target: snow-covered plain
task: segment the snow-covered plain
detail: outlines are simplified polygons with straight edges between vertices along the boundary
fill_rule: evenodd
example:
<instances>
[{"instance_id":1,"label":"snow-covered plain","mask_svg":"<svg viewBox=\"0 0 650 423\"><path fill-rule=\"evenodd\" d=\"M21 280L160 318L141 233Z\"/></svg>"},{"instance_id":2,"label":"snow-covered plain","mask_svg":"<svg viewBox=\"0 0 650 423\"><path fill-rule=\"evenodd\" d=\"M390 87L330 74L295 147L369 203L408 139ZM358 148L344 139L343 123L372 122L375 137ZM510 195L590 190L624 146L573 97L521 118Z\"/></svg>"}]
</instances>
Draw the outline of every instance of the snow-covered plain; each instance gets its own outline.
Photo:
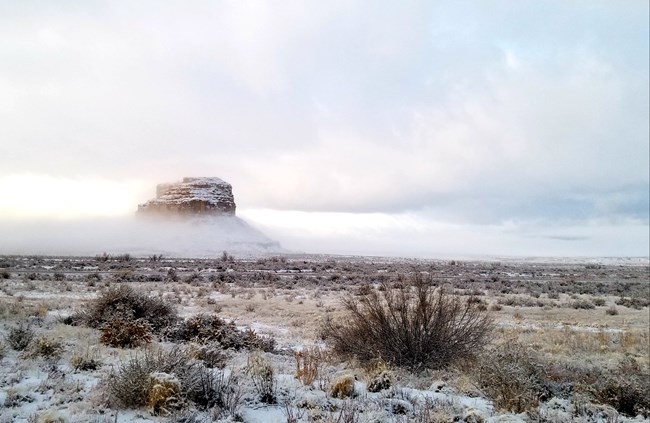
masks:
<instances>
[{"instance_id":1,"label":"snow-covered plain","mask_svg":"<svg viewBox=\"0 0 650 423\"><path fill-rule=\"evenodd\" d=\"M101 382L111 370L143 352L142 347L130 350L103 346L99 341L99 330L62 324L60 319L73 313L107 287L122 283L175 304L180 316L187 317L202 313L216 313L238 325L275 338L277 351L264 354L274 369L276 404L262 403L246 370L250 352L229 352L225 371L239 376L243 395L237 414L241 421L252 423L317 422L329 423L349 421L387 423L426 422L528 422L542 420L552 422L644 421L643 417L623 416L607 405L580 405L560 397L541 402L532 415L510 413L496 407L491 399L470 381L472 375L461 375L456 371L427 371L415 374L394 369L391 386L378 392L368 392L369 373L357 364L330 358L324 359L319 377L307 386L295 377L296 367L295 352L314 347L328 347L318 336L319 321L326 315L341 316L340 299L366 283L373 287L418 268L442 283L472 292L497 305L509 298L525 298L526 285L538 289L574 280L575 288L566 285L555 301L548 293L534 298L544 304L529 309L505 304L494 314L501 334L552 337L551 348L561 348L563 340L587 336L610 337L613 341L602 354L619 354L621 336L638 332L647 339L647 305L638 310L619 307L620 315L610 316L603 311L618 298L610 293L643 288L648 267L563 262L541 263L454 262L352 257L277 256L264 259L129 259L93 257L0 257L0 269L10 276L0 280L0 343L4 345L0 368L0 422L173 422L174 416L154 415L150 409L113 409L106 407L106 394ZM56 360L17 351L5 345L9 329L27 320L36 333L60 341L64 350ZM597 293L607 304L592 310L575 310L568 306L572 300L595 298L593 294L572 293L599 286ZM354 394L348 398L336 398L329 390L334 381L347 375L353 378ZM95 370L74 370L73 355L94 354L101 364ZM197 410L194 421L211 421L211 412ZM417 411L430 406L430 420L417 420ZM154 341L151 347L169 349L172 343ZM215 421L233 422L234 416L222 416ZM172 268L178 280L168 279ZM642 353L637 359L647 366ZM354 420L346 420L347 414L356 416ZM640 354L635 349L624 354ZM499 293L508 287L509 295Z\"/></svg>"}]
</instances>

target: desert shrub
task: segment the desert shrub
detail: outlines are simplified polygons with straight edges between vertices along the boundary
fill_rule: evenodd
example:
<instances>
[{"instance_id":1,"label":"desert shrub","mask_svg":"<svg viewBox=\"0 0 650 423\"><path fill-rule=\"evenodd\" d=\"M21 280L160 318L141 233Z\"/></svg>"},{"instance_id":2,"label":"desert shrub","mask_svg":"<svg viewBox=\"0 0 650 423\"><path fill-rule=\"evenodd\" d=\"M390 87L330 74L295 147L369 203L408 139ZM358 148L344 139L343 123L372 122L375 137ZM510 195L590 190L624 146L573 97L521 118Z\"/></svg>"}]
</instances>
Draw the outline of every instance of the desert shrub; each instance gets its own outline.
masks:
<instances>
[{"instance_id":1,"label":"desert shrub","mask_svg":"<svg viewBox=\"0 0 650 423\"><path fill-rule=\"evenodd\" d=\"M493 322L487 313L476 308L475 304L447 294L444 289L434 289L430 275L426 278L416 272L409 284L402 283L393 288L375 291L363 296L350 295L342 302L348 314L340 324L328 318L324 324L323 333L330 342L334 351L344 357L355 357L364 363L379 358L391 364L413 368L427 367L441 368L477 353L486 344Z\"/></svg>"},{"instance_id":2,"label":"desert shrub","mask_svg":"<svg viewBox=\"0 0 650 423\"><path fill-rule=\"evenodd\" d=\"M6 341L9 346L15 350L22 351L26 349L32 341L34 337L34 332L29 324L20 323L19 325L14 327L10 328L6 337Z\"/></svg>"},{"instance_id":3,"label":"desert shrub","mask_svg":"<svg viewBox=\"0 0 650 423\"><path fill-rule=\"evenodd\" d=\"M253 384L261 402L269 404L276 404L276 381L274 368L271 363L263 354L258 351L255 351L249 355L246 368L246 373L251 377Z\"/></svg>"},{"instance_id":4,"label":"desert shrub","mask_svg":"<svg viewBox=\"0 0 650 423\"><path fill-rule=\"evenodd\" d=\"M150 297L126 285L120 285L103 291L96 299L91 302L80 316L71 318L80 320L85 324L94 328L99 328L116 318L132 321L140 321L149 325L155 333L177 321L176 309L172 305L157 297Z\"/></svg>"},{"instance_id":5,"label":"desert shrub","mask_svg":"<svg viewBox=\"0 0 650 423\"><path fill-rule=\"evenodd\" d=\"M225 352L220 344L215 342L211 344L195 346L193 350L193 357L198 360L200 360L208 369L216 368L223 369L228 359L228 356Z\"/></svg>"},{"instance_id":6,"label":"desert shrub","mask_svg":"<svg viewBox=\"0 0 650 423\"><path fill-rule=\"evenodd\" d=\"M549 299L559 300L560 296L561 295L557 292L550 292L546 294Z\"/></svg>"},{"instance_id":7,"label":"desert shrub","mask_svg":"<svg viewBox=\"0 0 650 423\"><path fill-rule=\"evenodd\" d=\"M63 350L63 344L59 341L50 338L46 336L39 336L35 341L31 343L30 348L29 355L33 357L39 356L46 358L59 358Z\"/></svg>"},{"instance_id":8,"label":"desert shrub","mask_svg":"<svg viewBox=\"0 0 650 423\"><path fill-rule=\"evenodd\" d=\"M239 408L242 402L243 392L237 377L231 373L227 375L225 371L213 371L208 369L202 368L194 382L187 393L187 397L191 401L199 408L204 410L211 409L213 418L218 419L226 416L237 417Z\"/></svg>"},{"instance_id":9,"label":"desert shrub","mask_svg":"<svg viewBox=\"0 0 650 423\"><path fill-rule=\"evenodd\" d=\"M615 306L611 306L606 309L606 314L609 315L618 315L619 313L616 307Z\"/></svg>"},{"instance_id":10,"label":"desert shrub","mask_svg":"<svg viewBox=\"0 0 650 423\"><path fill-rule=\"evenodd\" d=\"M491 310L489 311L500 311L504 308L499 304L492 304L489 309Z\"/></svg>"},{"instance_id":11,"label":"desert shrub","mask_svg":"<svg viewBox=\"0 0 650 423\"><path fill-rule=\"evenodd\" d=\"M321 420L325 423L360 423L360 410L358 405L354 401L350 400L351 401L346 401L341 405L340 410L335 412L331 412Z\"/></svg>"},{"instance_id":12,"label":"desert shrub","mask_svg":"<svg viewBox=\"0 0 650 423\"><path fill-rule=\"evenodd\" d=\"M120 348L135 348L150 343L152 339L150 325L145 321L124 319L119 317L115 317L110 320L101 327L101 333L100 342L105 345Z\"/></svg>"},{"instance_id":13,"label":"desert shrub","mask_svg":"<svg viewBox=\"0 0 650 423\"><path fill-rule=\"evenodd\" d=\"M11 273L5 270L1 270L3 271L0 271L0 278L5 279L9 279L11 277Z\"/></svg>"},{"instance_id":14,"label":"desert shrub","mask_svg":"<svg viewBox=\"0 0 650 423\"><path fill-rule=\"evenodd\" d=\"M601 404L605 404L612 407L618 412L632 417L640 414L647 418L650 414L650 376L645 368L641 367L632 357L626 357L612 367L585 363L555 363L547 365L544 373L548 386L563 386L571 388L569 393L576 392L588 400ZM552 394L560 397L556 392Z\"/></svg>"},{"instance_id":15,"label":"desert shrub","mask_svg":"<svg viewBox=\"0 0 650 423\"><path fill-rule=\"evenodd\" d=\"M650 416L650 375L632 358L627 357L621 361L613 371L606 371L600 376L596 382L585 386L585 388L594 398L598 402L607 404L615 408L618 412L631 417L641 415L646 418Z\"/></svg>"},{"instance_id":16,"label":"desert shrub","mask_svg":"<svg viewBox=\"0 0 650 423\"><path fill-rule=\"evenodd\" d=\"M228 322L214 314L199 314L188 318L165 330L165 337L170 340L176 342L196 342L202 344L211 344L218 343L225 349L232 349L237 350L246 349L250 350L259 349L265 351L273 351L275 344L274 338L261 336L249 329L242 331L238 329L233 322Z\"/></svg>"},{"instance_id":17,"label":"desert shrub","mask_svg":"<svg viewBox=\"0 0 650 423\"><path fill-rule=\"evenodd\" d=\"M623 306L629 308L637 309L637 310L650 305L650 301L646 298L642 298L638 297L628 298L622 297L615 301L616 305Z\"/></svg>"},{"instance_id":18,"label":"desert shrub","mask_svg":"<svg viewBox=\"0 0 650 423\"><path fill-rule=\"evenodd\" d=\"M99 368L101 364L98 357L96 353L87 348L85 351L77 352L72 355L70 359L70 366L76 371L80 370L83 371L93 371Z\"/></svg>"},{"instance_id":19,"label":"desert shrub","mask_svg":"<svg viewBox=\"0 0 650 423\"><path fill-rule=\"evenodd\" d=\"M6 353L6 347L5 343L1 342L0 343L0 360L1 360L5 357Z\"/></svg>"},{"instance_id":20,"label":"desert shrub","mask_svg":"<svg viewBox=\"0 0 650 423\"><path fill-rule=\"evenodd\" d=\"M570 304L572 308L577 309L593 309L596 307L595 306L592 302L588 300L581 299L579 300L574 301Z\"/></svg>"},{"instance_id":21,"label":"desert shrub","mask_svg":"<svg viewBox=\"0 0 650 423\"><path fill-rule=\"evenodd\" d=\"M476 380L477 384L493 402L496 408L517 413L525 412L536 407L540 400L548 396L548 392L543 382L543 367L536 353L530 349L514 342L510 342L490 349L479 356L471 372Z\"/></svg>"},{"instance_id":22,"label":"desert shrub","mask_svg":"<svg viewBox=\"0 0 650 423\"><path fill-rule=\"evenodd\" d=\"M330 396L337 398L342 398L340 399L351 397L355 394L354 383L355 378L351 375L345 374L340 376L333 380L329 390Z\"/></svg>"},{"instance_id":23,"label":"desert shrub","mask_svg":"<svg viewBox=\"0 0 650 423\"><path fill-rule=\"evenodd\" d=\"M180 348L174 348L168 352L161 349L147 349L141 354L133 356L127 361L122 363L103 380L103 384L107 392L109 405L114 407L135 408L146 406L150 399L150 394L152 387L151 374L162 373L172 375L178 379L182 393L188 392L196 382L201 372L197 362L193 361L188 351Z\"/></svg>"},{"instance_id":24,"label":"desert shrub","mask_svg":"<svg viewBox=\"0 0 650 423\"><path fill-rule=\"evenodd\" d=\"M592 299L592 302L595 306L600 307L604 306L606 303L605 299L598 297Z\"/></svg>"}]
</instances>

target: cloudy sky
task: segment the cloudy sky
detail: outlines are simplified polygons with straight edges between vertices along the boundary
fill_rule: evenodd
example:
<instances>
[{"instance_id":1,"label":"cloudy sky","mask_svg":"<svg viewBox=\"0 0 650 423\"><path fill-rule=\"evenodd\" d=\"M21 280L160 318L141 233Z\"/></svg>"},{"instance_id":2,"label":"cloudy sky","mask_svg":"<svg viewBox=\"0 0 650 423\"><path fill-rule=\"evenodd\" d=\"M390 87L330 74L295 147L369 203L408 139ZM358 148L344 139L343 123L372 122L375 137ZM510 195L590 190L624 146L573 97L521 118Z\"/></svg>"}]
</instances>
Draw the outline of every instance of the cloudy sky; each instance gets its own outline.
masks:
<instances>
[{"instance_id":1,"label":"cloudy sky","mask_svg":"<svg viewBox=\"0 0 650 423\"><path fill-rule=\"evenodd\" d=\"M233 184L239 214L290 249L314 252L429 256L438 254L647 256L649 252L649 1L278 1L0 1L0 222L18 222L127 216L152 195L156 183L188 176L218 176Z\"/></svg>"}]
</instances>

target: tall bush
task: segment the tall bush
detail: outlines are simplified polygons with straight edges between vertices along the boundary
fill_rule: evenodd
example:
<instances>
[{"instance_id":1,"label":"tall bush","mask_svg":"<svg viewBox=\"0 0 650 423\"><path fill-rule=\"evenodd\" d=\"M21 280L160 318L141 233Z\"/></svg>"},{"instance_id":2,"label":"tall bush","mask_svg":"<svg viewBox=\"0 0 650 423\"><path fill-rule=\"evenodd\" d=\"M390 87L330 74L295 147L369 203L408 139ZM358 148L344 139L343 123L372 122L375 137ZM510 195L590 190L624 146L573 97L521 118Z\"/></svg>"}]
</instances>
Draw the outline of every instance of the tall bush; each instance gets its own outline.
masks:
<instances>
[{"instance_id":1,"label":"tall bush","mask_svg":"<svg viewBox=\"0 0 650 423\"><path fill-rule=\"evenodd\" d=\"M403 281L395 287L384 286L379 290L373 290L360 296L350 295L342 301L347 314L340 323L330 318L325 321L323 333L335 352L347 358L356 358L362 361L370 361L379 358L394 365L412 368L441 368L473 355L487 343L492 324L492 320L485 310L479 309L475 304L449 294L443 288L435 289L430 276L415 273L409 281Z\"/></svg>"}]
</instances>

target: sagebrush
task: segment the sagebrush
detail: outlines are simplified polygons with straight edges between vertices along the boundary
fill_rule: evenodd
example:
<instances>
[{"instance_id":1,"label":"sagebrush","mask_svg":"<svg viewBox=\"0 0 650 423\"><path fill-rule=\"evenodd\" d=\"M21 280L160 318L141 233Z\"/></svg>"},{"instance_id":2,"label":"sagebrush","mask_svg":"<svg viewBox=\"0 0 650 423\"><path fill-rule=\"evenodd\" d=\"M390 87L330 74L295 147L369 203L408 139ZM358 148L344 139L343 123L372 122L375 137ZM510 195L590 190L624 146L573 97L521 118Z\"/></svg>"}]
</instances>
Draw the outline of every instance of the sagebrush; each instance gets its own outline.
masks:
<instances>
[{"instance_id":1,"label":"sagebrush","mask_svg":"<svg viewBox=\"0 0 650 423\"><path fill-rule=\"evenodd\" d=\"M393 365L411 368L442 368L462 359L473 356L487 343L492 327L492 320L484 309L479 309L474 302L468 302L447 293L445 289L435 289L430 277L416 272L409 282L403 281L395 287L384 286L379 290L373 290L361 296L350 295L342 302L348 314L340 323L330 318L325 321L323 333L330 343L334 351L345 357L358 359L365 362L381 359Z\"/></svg>"}]
</instances>

